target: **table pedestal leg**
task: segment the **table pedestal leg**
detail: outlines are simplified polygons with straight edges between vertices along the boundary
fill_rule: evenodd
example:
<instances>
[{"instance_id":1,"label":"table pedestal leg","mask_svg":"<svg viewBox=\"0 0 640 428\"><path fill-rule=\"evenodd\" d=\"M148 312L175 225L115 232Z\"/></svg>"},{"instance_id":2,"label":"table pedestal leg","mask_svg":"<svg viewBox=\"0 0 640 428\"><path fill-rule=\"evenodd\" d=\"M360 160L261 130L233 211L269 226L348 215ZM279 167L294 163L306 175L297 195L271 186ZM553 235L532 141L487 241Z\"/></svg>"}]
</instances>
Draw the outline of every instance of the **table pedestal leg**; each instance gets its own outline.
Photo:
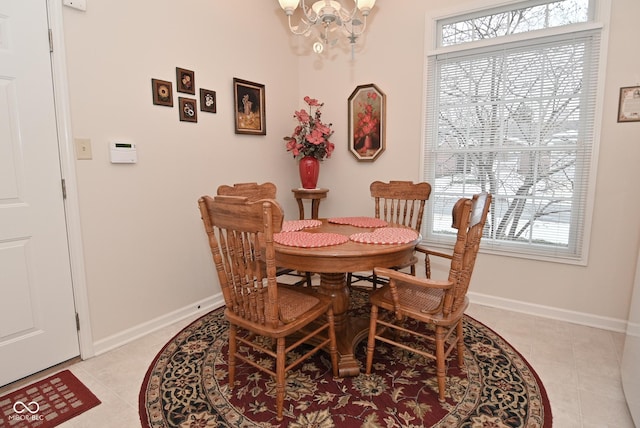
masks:
<instances>
[{"instance_id":1,"label":"table pedestal leg","mask_svg":"<svg viewBox=\"0 0 640 428\"><path fill-rule=\"evenodd\" d=\"M338 354L339 377L352 376L358 376L360 372L360 364L355 357L355 349L358 343L367 336L368 324L368 320L360 318L351 318L348 311L349 307L349 289L346 283L346 273L322 273L319 292L325 295L332 296Z\"/></svg>"}]
</instances>

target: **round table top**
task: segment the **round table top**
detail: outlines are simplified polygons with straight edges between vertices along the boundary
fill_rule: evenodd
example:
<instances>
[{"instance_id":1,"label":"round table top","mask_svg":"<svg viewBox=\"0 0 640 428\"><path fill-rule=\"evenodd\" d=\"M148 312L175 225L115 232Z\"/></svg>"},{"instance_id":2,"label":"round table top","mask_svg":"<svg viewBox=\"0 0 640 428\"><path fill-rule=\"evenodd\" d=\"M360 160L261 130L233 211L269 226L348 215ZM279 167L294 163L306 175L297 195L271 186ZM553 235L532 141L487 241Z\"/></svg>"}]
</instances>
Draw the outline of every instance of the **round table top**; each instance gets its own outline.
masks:
<instances>
[{"instance_id":1,"label":"round table top","mask_svg":"<svg viewBox=\"0 0 640 428\"><path fill-rule=\"evenodd\" d=\"M375 267L390 267L404 264L412 258L416 244L420 241L420 234L416 239L410 242L399 244L379 244L361 243L350 240L342 244L311 248L288 246L274 243L276 263L277 266L304 271L323 273L341 273L371 270ZM304 232L313 233L335 233L347 236L358 233L373 232L376 228L359 227L348 225L330 223L325 219L321 219L322 225L318 227L304 229ZM389 227L405 227L390 224Z\"/></svg>"}]
</instances>

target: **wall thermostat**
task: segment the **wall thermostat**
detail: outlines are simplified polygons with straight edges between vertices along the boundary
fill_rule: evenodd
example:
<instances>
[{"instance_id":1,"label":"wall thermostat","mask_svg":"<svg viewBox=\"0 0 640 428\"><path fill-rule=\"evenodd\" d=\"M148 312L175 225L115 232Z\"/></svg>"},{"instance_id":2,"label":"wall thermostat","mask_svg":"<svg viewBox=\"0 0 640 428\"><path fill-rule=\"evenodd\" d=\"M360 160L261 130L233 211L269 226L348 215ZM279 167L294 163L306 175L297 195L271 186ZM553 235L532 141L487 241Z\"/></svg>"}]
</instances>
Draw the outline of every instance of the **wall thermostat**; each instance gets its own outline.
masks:
<instances>
[{"instance_id":1,"label":"wall thermostat","mask_svg":"<svg viewBox=\"0 0 640 428\"><path fill-rule=\"evenodd\" d=\"M110 149L111 163L137 163L137 154L136 145L132 143L116 142L112 142L110 145Z\"/></svg>"}]
</instances>

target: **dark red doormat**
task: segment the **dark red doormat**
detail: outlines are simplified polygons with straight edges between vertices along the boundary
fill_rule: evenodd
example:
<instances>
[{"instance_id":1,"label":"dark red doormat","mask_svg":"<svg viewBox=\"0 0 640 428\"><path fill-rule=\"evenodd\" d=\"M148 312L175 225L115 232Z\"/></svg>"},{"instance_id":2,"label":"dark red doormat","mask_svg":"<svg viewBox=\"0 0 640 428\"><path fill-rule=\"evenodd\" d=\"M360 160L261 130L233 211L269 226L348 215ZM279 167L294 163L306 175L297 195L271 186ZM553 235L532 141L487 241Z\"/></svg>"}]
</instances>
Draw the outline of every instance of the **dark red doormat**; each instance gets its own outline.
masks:
<instances>
[{"instance_id":1,"label":"dark red doormat","mask_svg":"<svg viewBox=\"0 0 640 428\"><path fill-rule=\"evenodd\" d=\"M102 402L67 369L58 373L0 397L0 427L20 428L25 427L52 428L92 408Z\"/></svg>"}]
</instances>

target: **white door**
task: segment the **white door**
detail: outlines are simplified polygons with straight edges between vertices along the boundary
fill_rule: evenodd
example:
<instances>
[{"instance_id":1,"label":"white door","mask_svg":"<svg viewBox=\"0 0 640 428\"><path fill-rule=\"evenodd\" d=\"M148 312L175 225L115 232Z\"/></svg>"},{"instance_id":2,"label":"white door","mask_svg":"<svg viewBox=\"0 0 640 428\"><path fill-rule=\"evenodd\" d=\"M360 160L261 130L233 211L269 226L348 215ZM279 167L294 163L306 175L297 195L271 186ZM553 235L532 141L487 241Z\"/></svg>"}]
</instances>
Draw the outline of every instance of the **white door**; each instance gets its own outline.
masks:
<instances>
[{"instance_id":1,"label":"white door","mask_svg":"<svg viewBox=\"0 0 640 428\"><path fill-rule=\"evenodd\" d=\"M48 35L47 0L0 0L0 386L79 355L70 264L61 181L61 169L58 147Z\"/></svg>"}]
</instances>

